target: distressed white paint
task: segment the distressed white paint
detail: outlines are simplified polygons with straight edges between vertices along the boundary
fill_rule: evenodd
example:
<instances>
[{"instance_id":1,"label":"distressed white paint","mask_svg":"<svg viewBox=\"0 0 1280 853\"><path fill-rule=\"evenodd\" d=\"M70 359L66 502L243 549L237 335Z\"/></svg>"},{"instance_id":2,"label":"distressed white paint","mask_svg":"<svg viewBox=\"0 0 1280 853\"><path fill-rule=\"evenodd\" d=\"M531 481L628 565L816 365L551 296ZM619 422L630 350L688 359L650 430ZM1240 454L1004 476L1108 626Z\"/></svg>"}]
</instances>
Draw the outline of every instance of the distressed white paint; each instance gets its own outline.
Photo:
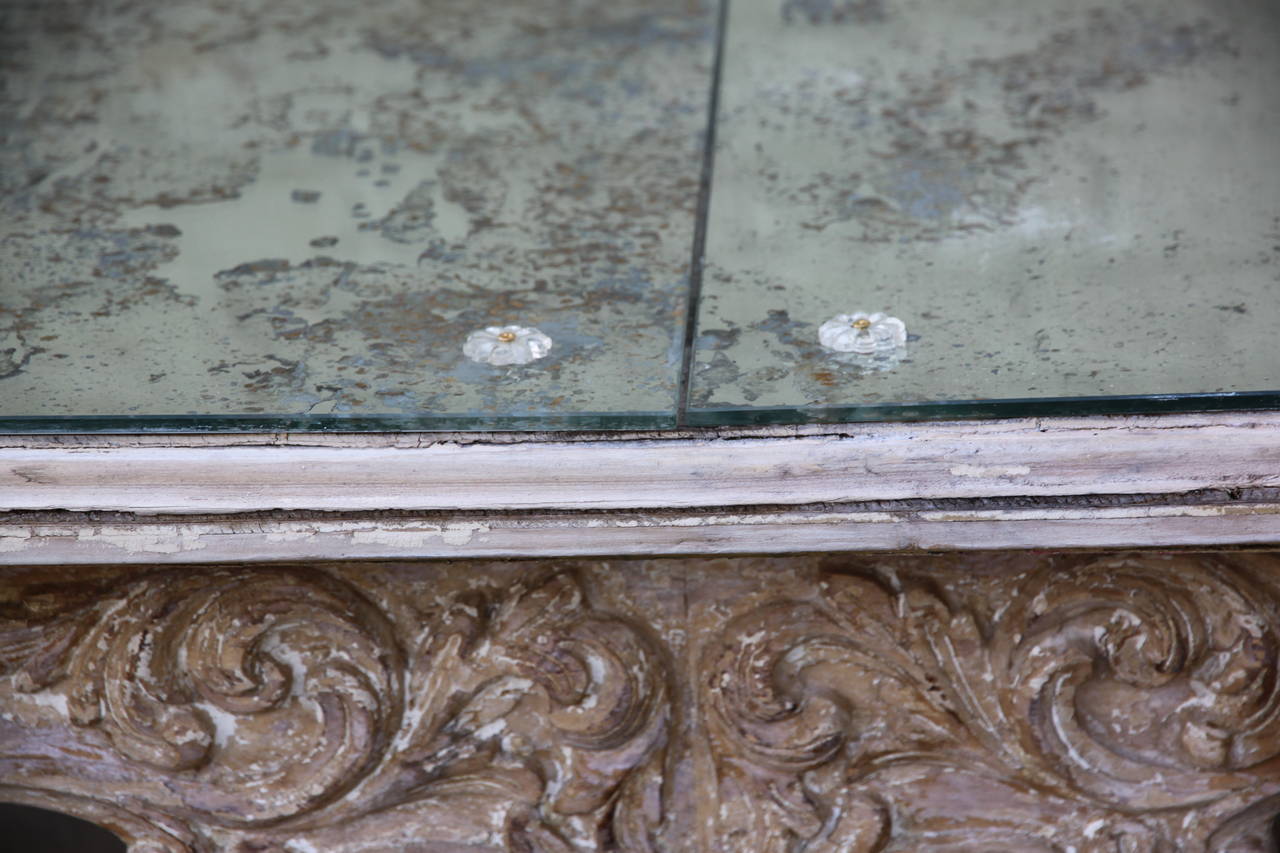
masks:
<instances>
[{"instance_id":1,"label":"distressed white paint","mask_svg":"<svg viewBox=\"0 0 1280 853\"><path fill-rule=\"evenodd\" d=\"M349 520L320 518L277 522L228 518L204 521L23 523L14 532L0 522L0 536L24 546L0 554L0 563L165 563L313 559L382 559L432 557L496 557L809 552L816 551L1018 548L1131 547L1186 545L1266 545L1280 542L1280 505L1236 504L1228 506L1159 506L1059 509L870 512L803 510L747 513L695 511L647 516L606 513L545 513L513 515L496 513L485 520L484 532L465 538L442 535L453 525L406 520ZM167 542L183 542L183 549L168 547Z\"/></svg>"},{"instance_id":2,"label":"distressed white paint","mask_svg":"<svg viewBox=\"0 0 1280 853\"><path fill-rule=\"evenodd\" d=\"M1029 475L1031 471L1030 465L996 466L966 465L953 466L949 470L952 475L964 477L1011 477Z\"/></svg>"},{"instance_id":3,"label":"distressed white paint","mask_svg":"<svg viewBox=\"0 0 1280 853\"><path fill-rule=\"evenodd\" d=\"M310 436L209 443L208 437L169 436L167 444L127 437L112 444L104 438L68 443L35 438L0 442L0 510L111 510L142 513L233 513L276 510L359 511L376 510L643 509L1025 495L1162 494L1213 488L1280 486L1280 413L1195 416L851 425L792 431L764 430L610 439L539 435L521 443L508 436L416 437L424 446L382 437L316 437L323 446L297 444Z\"/></svg>"},{"instance_id":4,"label":"distressed white paint","mask_svg":"<svg viewBox=\"0 0 1280 853\"><path fill-rule=\"evenodd\" d=\"M0 436L0 507L18 511L103 510L131 514L110 521L73 515L51 520L22 513L0 518L0 563L40 563L677 554L846 550L1262 545L1280 542L1280 502L1188 503L1182 495L1196 490L1280 487L1280 413L1236 413L1219 415L815 426L640 435L518 435ZM1059 498L1057 508L901 508L864 502L1004 496ZM1074 495L1145 495L1144 505L1097 508L1068 500ZM345 518L332 512L407 511L399 518ZM293 509L292 516L237 518L235 513ZM196 512L211 518L174 518Z\"/></svg>"}]
</instances>

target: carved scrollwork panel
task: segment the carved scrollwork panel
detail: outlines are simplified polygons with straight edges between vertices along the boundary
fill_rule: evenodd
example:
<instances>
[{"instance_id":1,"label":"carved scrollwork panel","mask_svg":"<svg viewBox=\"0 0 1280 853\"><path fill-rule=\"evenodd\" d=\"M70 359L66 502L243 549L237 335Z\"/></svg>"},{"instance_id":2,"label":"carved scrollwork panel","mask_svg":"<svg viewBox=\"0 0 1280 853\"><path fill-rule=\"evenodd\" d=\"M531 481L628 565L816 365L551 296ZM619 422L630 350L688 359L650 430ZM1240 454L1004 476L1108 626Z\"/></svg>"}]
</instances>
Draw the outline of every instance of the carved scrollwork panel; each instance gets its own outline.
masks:
<instances>
[{"instance_id":1,"label":"carved scrollwork panel","mask_svg":"<svg viewBox=\"0 0 1280 853\"><path fill-rule=\"evenodd\" d=\"M327 804L349 790L378 760L399 723L402 666L393 632L376 607L322 575L272 571L219 571L152 574L90 604L17 631L18 646L5 643L5 659L20 655L35 631L56 637L61 656L37 655L19 664L27 692L58 687L44 696L63 703L71 723L105 736L122 763L140 778L150 774L161 777L180 802L179 814L206 823L246 826L271 823Z\"/></svg>"},{"instance_id":2,"label":"carved scrollwork panel","mask_svg":"<svg viewBox=\"0 0 1280 853\"><path fill-rule=\"evenodd\" d=\"M968 577L917 561L829 562L804 599L773 600L736 615L704 652L702 684L723 815L717 834L723 850L740 849L747 839L767 839L753 848L772 851L991 850L1161 851L1267 849L1280 785L1280 692L1277 687L1280 594L1269 574L1238 558L1147 556L1029 562L1027 568Z\"/></svg>"},{"instance_id":3,"label":"carved scrollwork panel","mask_svg":"<svg viewBox=\"0 0 1280 853\"><path fill-rule=\"evenodd\" d=\"M14 570L0 589L0 797L66 811L111 827L138 851L268 853L495 850L816 853L923 850L1143 853L1273 851L1272 822L1280 811L1280 564L1270 555L1052 556L1008 553L926 558L791 557L573 563L456 563Z\"/></svg>"},{"instance_id":4,"label":"carved scrollwork panel","mask_svg":"<svg viewBox=\"0 0 1280 853\"><path fill-rule=\"evenodd\" d=\"M501 588L451 581L408 621L397 622L364 591L328 572L302 569L216 568L137 574L87 597L64 590L69 606L38 614L17 604L0 627L7 742L0 759L0 779L36 801L57 800L100 822L115 812L153 816L123 827L121 834L160 849L337 849L359 836L362 850L401 850L411 840L557 852L616 843L630 849L651 849L664 810L650 801L662 782L670 670L666 653L644 629L594 609L574 573L537 571Z\"/></svg>"}]
</instances>

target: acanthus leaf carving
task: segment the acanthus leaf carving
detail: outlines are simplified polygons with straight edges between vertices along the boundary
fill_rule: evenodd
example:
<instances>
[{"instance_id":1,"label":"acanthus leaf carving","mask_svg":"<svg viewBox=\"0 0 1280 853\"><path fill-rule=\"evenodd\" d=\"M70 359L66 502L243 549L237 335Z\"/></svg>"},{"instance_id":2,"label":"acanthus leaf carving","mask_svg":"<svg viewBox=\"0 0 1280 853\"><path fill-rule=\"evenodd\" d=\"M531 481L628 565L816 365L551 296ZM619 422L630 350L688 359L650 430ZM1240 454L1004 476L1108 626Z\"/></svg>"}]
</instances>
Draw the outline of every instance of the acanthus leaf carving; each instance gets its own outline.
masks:
<instances>
[{"instance_id":1,"label":"acanthus leaf carving","mask_svg":"<svg viewBox=\"0 0 1280 853\"><path fill-rule=\"evenodd\" d=\"M98 573L96 580L6 597L0 614L0 796L51 804L116 827L144 850L262 853L332 850L478 849L553 852L706 850L817 853L920 850L1109 853L1263 853L1274 846L1272 822L1280 808L1280 585L1272 557L1244 555L992 556L957 558L761 558L755 577L727 579L752 560L664 563L648 577L608 567L441 566L217 567ZM696 608L667 590L676 571L703 588ZM684 629L698 634L680 668ZM652 598L627 602L636 587Z\"/></svg>"},{"instance_id":2,"label":"acanthus leaf carving","mask_svg":"<svg viewBox=\"0 0 1280 853\"><path fill-rule=\"evenodd\" d=\"M210 845L252 831L254 850L284 849L285 839L313 840L318 850L356 826L369 843L399 850L405 842L406 815L423 815L440 843L479 843L556 853L618 839L637 849L650 849L663 815L645 802L662 773L668 708L666 653L638 626L594 609L574 574L553 571L503 589L456 593L414 625L394 625L386 612L356 589L320 570L227 568L161 571L137 577L65 610L0 625L0 657L10 690L27 693L43 708L61 708L71 727L59 730L37 774L36 793L75 789L84 803L102 796L91 780L76 781L74 755L95 755L94 772L112 776L117 798L167 803L160 810L182 824L200 828ZM0 755L3 775L32 770L21 756ZM19 730L34 745L42 733L38 727Z\"/></svg>"},{"instance_id":3,"label":"acanthus leaf carving","mask_svg":"<svg viewBox=\"0 0 1280 853\"><path fill-rule=\"evenodd\" d=\"M662 650L635 625L589 607L582 584L570 574L560 573L517 585L502 596L468 596L453 603L440 618L438 629L425 632L408 674L408 723L397 738L398 753L362 788L376 809L444 796L494 800L492 806L467 834L458 821L457 837L493 837L504 831L512 838L540 839L531 849L557 850L557 845L597 844L602 837L630 836L634 844L645 843L661 819L636 818L643 810L643 780L659 776L668 714L668 664Z\"/></svg>"},{"instance_id":4,"label":"acanthus leaf carving","mask_svg":"<svg viewBox=\"0 0 1280 853\"><path fill-rule=\"evenodd\" d=\"M707 652L703 677L722 796L740 804L720 828L726 851L748 837L769 838L769 850L1059 850L1063 836L1079 851L1209 849L1236 813L1280 790L1280 695L1277 688L1277 639L1280 635L1280 595L1259 575L1217 557L1141 556L1077 562L1067 570L1049 565L984 584L943 584L923 572L901 577L890 564L832 565L810 600L767 603L737 617Z\"/></svg>"},{"instance_id":5,"label":"acanthus leaf carving","mask_svg":"<svg viewBox=\"0 0 1280 853\"><path fill-rule=\"evenodd\" d=\"M277 570L257 571L219 570L154 574L134 582L86 608L61 615L38 628L55 637L76 636L76 643L57 643L63 658L43 686L64 682L67 709L72 722L101 730L124 759L167 775L167 783L181 798L183 811L206 822L247 825L273 822L337 799L374 765L398 724L401 666L392 630L375 607L323 576ZM257 792L269 786L270 797Z\"/></svg>"}]
</instances>

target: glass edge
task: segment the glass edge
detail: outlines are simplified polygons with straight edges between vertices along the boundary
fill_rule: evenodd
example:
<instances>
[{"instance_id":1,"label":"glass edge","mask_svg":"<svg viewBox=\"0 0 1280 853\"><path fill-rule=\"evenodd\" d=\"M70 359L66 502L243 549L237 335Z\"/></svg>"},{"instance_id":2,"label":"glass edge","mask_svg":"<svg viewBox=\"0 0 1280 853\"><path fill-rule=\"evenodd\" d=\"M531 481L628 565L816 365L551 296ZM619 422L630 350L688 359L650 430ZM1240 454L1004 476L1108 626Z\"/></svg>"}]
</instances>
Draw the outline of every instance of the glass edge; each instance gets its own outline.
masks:
<instances>
[{"instance_id":1,"label":"glass edge","mask_svg":"<svg viewBox=\"0 0 1280 853\"><path fill-rule=\"evenodd\" d=\"M0 434L83 434L308 432L312 433L407 432L505 432L666 430L676 428L676 418L673 412L655 412L582 413L552 416L413 416L387 415L350 416L340 415L157 415L135 416L0 416Z\"/></svg>"},{"instance_id":2,"label":"glass edge","mask_svg":"<svg viewBox=\"0 0 1280 853\"><path fill-rule=\"evenodd\" d=\"M246 415L46 416L0 416L0 434L83 434L308 432L312 433L445 432L668 431L681 428L786 425L888 421L967 420L1046 416L1183 413L1201 411L1280 409L1280 391L1218 394L1028 398L981 400L954 400L825 407L759 407L689 408L681 424L673 412L582 413L552 416Z\"/></svg>"},{"instance_id":3,"label":"glass edge","mask_svg":"<svg viewBox=\"0 0 1280 853\"><path fill-rule=\"evenodd\" d=\"M695 427L754 426L891 421L996 419L1021 417L1180 413L1237 410L1280 409L1280 391L1200 394L1025 398L981 400L955 400L807 408L793 407L689 408L684 426Z\"/></svg>"}]
</instances>

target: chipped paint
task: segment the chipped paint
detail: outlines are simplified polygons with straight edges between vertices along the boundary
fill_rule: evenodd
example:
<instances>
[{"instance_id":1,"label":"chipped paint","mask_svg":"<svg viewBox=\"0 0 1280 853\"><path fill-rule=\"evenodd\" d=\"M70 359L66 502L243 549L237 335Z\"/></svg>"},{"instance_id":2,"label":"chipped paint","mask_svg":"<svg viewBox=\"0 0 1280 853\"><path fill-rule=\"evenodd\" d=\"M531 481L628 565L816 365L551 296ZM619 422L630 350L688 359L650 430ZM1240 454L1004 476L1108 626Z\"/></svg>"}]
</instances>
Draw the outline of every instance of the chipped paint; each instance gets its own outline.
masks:
<instances>
[{"instance_id":1,"label":"chipped paint","mask_svg":"<svg viewBox=\"0 0 1280 853\"><path fill-rule=\"evenodd\" d=\"M441 538L446 545L460 546L470 544L478 533L487 533L490 529L488 524L480 522L458 522L445 525Z\"/></svg>"},{"instance_id":2,"label":"chipped paint","mask_svg":"<svg viewBox=\"0 0 1280 853\"><path fill-rule=\"evenodd\" d=\"M1011 477L1022 476L1030 473L1030 467L1025 465L1001 466L983 466L966 464L950 467L949 472L955 476L988 478Z\"/></svg>"},{"instance_id":3,"label":"chipped paint","mask_svg":"<svg viewBox=\"0 0 1280 853\"><path fill-rule=\"evenodd\" d=\"M158 531L144 527L117 526L113 527L83 527L75 530L75 541L95 548L101 546L133 554L172 554L202 549L206 546L197 536L189 535L188 529Z\"/></svg>"},{"instance_id":4,"label":"chipped paint","mask_svg":"<svg viewBox=\"0 0 1280 853\"><path fill-rule=\"evenodd\" d=\"M256 521L245 524L230 520L180 524L7 525L0 528L0 540L21 543L4 551L3 563L30 563L110 561L124 563L206 562L220 560L406 557L458 557L605 554L787 552L827 549L883 550L917 547L1080 546L1267 543L1275 541L1280 525L1280 506L1246 503L1233 505L1177 505L956 510L905 509L897 512L849 511L843 512L705 513L653 516L614 513L527 515L438 523L384 521L373 527L366 521L317 520L308 522ZM175 546L152 551L144 543L167 541ZM287 536L274 535L277 527L288 527Z\"/></svg>"},{"instance_id":5,"label":"chipped paint","mask_svg":"<svg viewBox=\"0 0 1280 853\"><path fill-rule=\"evenodd\" d=\"M399 523L387 521L373 528L356 530L350 533L351 543L361 545L378 545L401 549L416 549L433 542L438 542L451 546L464 546L470 544L476 535L488 532L491 526L482 522L453 522L437 525L415 523Z\"/></svg>"},{"instance_id":6,"label":"chipped paint","mask_svg":"<svg viewBox=\"0 0 1280 853\"><path fill-rule=\"evenodd\" d=\"M0 526L0 552L20 552L30 547L34 534L31 528L19 526Z\"/></svg>"}]
</instances>

